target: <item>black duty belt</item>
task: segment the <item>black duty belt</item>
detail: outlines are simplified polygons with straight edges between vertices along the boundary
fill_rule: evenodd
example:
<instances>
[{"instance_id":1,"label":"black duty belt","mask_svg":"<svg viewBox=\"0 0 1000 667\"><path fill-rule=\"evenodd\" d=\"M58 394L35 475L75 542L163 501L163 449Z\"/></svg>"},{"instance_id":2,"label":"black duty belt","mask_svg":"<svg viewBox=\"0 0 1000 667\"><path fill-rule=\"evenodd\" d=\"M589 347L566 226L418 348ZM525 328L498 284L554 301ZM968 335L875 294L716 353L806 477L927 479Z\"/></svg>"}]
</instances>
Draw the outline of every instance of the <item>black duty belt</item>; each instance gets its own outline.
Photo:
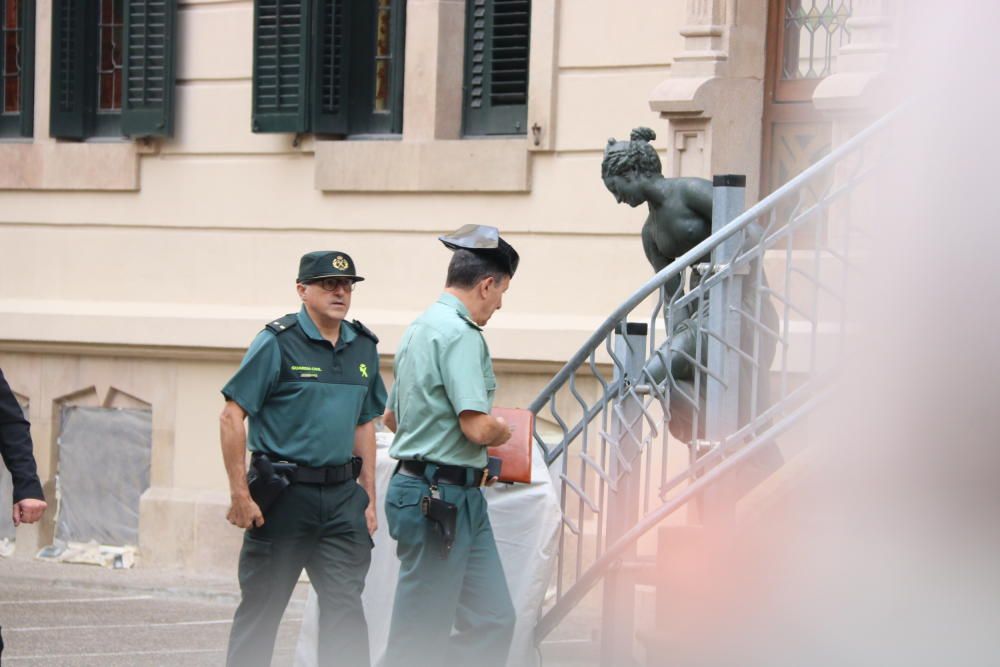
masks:
<instances>
[{"instance_id":1,"label":"black duty belt","mask_svg":"<svg viewBox=\"0 0 1000 667\"><path fill-rule=\"evenodd\" d=\"M433 484L441 483L469 487L477 487L482 485L484 477L482 468L437 464L432 462L412 460L400 460L397 469L402 471L412 476L423 477Z\"/></svg>"},{"instance_id":2,"label":"black duty belt","mask_svg":"<svg viewBox=\"0 0 1000 667\"><path fill-rule=\"evenodd\" d=\"M362 458L353 456L349 461L339 465L318 467L312 467L281 460L273 461L274 470L285 477L289 482L322 485L331 485L357 479L362 467Z\"/></svg>"}]
</instances>

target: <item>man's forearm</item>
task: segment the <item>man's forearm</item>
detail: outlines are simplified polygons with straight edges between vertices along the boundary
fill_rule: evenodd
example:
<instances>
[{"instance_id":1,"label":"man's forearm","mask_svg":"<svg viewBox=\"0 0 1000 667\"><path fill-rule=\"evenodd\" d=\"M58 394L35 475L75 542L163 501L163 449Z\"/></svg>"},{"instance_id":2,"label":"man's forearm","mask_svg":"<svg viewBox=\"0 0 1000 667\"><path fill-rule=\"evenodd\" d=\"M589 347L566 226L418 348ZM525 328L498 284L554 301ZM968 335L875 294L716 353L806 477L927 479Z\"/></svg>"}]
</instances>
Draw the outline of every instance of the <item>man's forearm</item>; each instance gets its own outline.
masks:
<instances>
[{"instance_id":1,"label":"man's forearm","mask_svg":"<svg viewBox=\"0 0 1000 667\"><path fill-rule=\"evenodd\" d=\"M358 481L368 494L371 502L375 502L376 443L374 421L356 427L354 442L354 455L362 458L363 462L362 469Z\"/></svg>"},{"instance_id":2,"label":"man's forearm","mask_svg":"<svg viewBox=\"0 0 1000 667\"><path fill-rule=\"evenodd\" d=\"M13 486L13 499L15 503L21 500L30 498L43 499L42 488L37 473L37 469L33 453L28 421L21 421L0 425L0 453L7 468L11 475Z\"/></svg>"},{"instance_id":3,"label":"man's forearm","mask_svg":"<svg viewBox=\"0 0 1000 667\"><path fill-rule=\"evenodd\" d=\"M220 430L222 454L232 496L249 496L249 490L247 485L245 464L246 458L246 433L241 420L237 421L233 415L223 415L221 422Z\"/></svg>"},{"instance_id":4,"label":"man's forearm","mask_svg":"<svg viewBox=\"0 0 1000 667\"><path fill-rule=\"evenodd\" d=\"M472 411L463 411L459 417L462 432L470 441L481 446L494 446L506 441L507 429L504 423L491 415Z\"/></svg>"}]
</instances>

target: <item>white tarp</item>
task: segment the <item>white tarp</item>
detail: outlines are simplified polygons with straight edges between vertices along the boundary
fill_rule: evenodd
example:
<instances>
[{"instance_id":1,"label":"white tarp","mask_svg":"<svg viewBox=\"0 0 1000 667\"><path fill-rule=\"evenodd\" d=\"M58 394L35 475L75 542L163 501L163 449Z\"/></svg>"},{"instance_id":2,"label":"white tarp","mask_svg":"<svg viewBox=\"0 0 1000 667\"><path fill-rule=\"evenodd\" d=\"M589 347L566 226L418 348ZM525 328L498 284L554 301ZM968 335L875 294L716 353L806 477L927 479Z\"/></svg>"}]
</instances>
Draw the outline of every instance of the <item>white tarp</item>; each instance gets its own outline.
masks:
<instances>
[{"instance_id":1,"label":"white tarp","mask_svg":"<svg viewBox=\"0 0 1000 667\"><path fill-rule=\"evenodd\" d=\"M534 641L534 632L544 597L556 565L557 531L560 521L559 501L542 453L537 447L532 458L532 484L498 485L485 489L492 526L517 616L508 667L528 667L540 665L540 661ZM376 482L379 529L374 538L375 544L363 599L368 624L372 663L379 665L386 645L399 567L394 540L388 536L383 505L384 494L396 462L387 455L393 434L378 433ZM295 667L315 667L317 663L318 604L315 591L310 589L295 657Z\"/></svg>"}]
</instances>

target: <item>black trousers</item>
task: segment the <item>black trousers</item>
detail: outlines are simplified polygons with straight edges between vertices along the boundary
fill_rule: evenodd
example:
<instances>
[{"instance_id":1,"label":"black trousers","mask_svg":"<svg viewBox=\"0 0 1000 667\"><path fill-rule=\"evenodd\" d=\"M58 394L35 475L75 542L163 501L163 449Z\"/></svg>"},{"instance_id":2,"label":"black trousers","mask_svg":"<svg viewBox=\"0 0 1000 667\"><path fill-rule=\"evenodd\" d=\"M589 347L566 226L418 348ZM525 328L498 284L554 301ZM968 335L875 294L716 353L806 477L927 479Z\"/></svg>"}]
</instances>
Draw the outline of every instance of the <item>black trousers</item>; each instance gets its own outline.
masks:
<instances>
[{"instance_id":1,"label":"black trousers","mask_svg":"<svg viewBox=\"0 0 1000 667\"><path fill-rule=\"evenodd\" d=\"M372 542L363 516L369 499L362 487L352 480L336 485L291 484L268 511L263 526L246 530L240 557L239 572L242 600L235 614L229 642L227 664L231 667L270 666L276 636L280 621L301 572L305 569L317 593L320 608L319 625L318 664L342 667L370 667L367 625L360 600L371 559Z\"/></svg>"}]
</instances>

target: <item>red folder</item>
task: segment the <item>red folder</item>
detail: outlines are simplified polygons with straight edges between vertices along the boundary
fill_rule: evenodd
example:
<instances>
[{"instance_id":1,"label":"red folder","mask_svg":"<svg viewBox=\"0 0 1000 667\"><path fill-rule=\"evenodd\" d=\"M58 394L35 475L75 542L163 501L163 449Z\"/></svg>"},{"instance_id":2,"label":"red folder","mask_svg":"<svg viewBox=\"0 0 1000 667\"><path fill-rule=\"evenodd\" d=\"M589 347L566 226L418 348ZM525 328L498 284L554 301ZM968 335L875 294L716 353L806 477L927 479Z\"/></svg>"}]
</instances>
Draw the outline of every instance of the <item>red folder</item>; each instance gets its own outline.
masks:
<instances>
[{"instance_id":1,"label":"red folder","mask_svg":"<svg viewBox=\"0 0 1000 667\"><path fill-rule=\"evenodd\" d=\"M491 414L495 417L502 417L512 429L512 436L507 442L500 446L488 448L488 455L502 459L501 473L498 479L502 482L510 482L531 483L531 465L534 431L534 413L525 409L503 408L494 408Z\"/></svg>"}]
</instances>

